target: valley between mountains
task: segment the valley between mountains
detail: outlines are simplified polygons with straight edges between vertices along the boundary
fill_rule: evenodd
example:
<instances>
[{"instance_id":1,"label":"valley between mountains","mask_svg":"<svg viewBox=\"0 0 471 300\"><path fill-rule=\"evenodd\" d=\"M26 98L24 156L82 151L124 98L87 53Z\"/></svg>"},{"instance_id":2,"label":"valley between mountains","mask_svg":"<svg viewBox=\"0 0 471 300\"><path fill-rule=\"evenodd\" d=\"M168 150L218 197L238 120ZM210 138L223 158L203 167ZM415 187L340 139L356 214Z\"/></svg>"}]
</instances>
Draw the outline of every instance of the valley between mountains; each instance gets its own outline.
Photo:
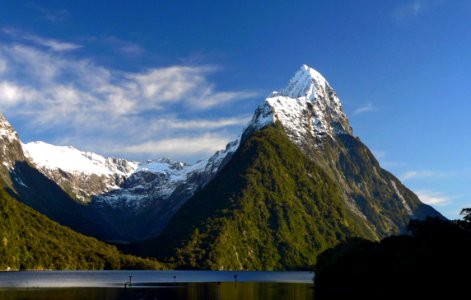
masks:
<instances>
[{"instance_id":1,"label":"valley between mountains","mask_svg":"<svg viewBox=\"0 0 471 300\"><path fill-rule=\"evenodd\" d=\"M443 218L439 212L424 203L392 174L382 168L372 153L353 132L340 101L332 87L322 75L304 64L294 75L285 88L271 94L256 108L253 117L239 137L209 158L192 165L166 158L139 162L116 158L107 158L95 153L83 152L72 147L56 146L41 142L22 143L16 131L4 116L0 114L0 179L1 183L0 232L0 268L61 269L111 268L161 265L154 260L145 260L121 254L113 247L102 242L112 243L125 252L158 260L173 267L224 270L287 270L312 268L321 252L353 237L375 240L404 232L411 219L423 219L428 216ZM52 259L40 260L34 253L42 253ZM56 255L68 263L54 263ZM85 264L99 257L97 265ZM91 243L96 247L96 252L90 252ZM112 256L115 264L106 263ZM50 240L56 241L52 248Z\"/></svg>"}]
</instances>

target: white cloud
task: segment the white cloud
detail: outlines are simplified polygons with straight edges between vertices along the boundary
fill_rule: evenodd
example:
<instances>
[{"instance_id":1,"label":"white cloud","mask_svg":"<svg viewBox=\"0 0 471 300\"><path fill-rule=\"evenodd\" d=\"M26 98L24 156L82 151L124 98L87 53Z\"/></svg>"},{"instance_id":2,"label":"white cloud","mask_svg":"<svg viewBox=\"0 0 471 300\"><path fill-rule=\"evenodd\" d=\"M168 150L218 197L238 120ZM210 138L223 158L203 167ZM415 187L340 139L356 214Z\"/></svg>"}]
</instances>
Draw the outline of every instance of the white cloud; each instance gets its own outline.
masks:
<instances>
[{"instance_id":1,"label":"white cloud","mask_svg":"<svg viewBox=\"0 0 471 300\"><path fill-rule=\"evenodd\" d=\"M257 93L253 92L215 92L211 89L199 97L193 98L191 100L192 104L197 108L202 109L207 109L212 107L239 100L256 97Z\"/></svg>"},{"instance_id":2,"label":"white cloud","mask_svg":"<svg viewBox=\"0 0 471 300\"><path fill-rule=\"evenodd\" d=\"M51 39L46 39L38 36L34 36L30 35L31 36L24 36L23 38L27 40L31 41L39 45L50 48L53 51L68 51L78 49L82 47L82 45L66 42L62 42L57 40Z\"/></svg>"},{"instance_id":3,"label":"white cloud","mask_svg":"<svg viewBox=\"0 0 471 300\"><path fill-rule=\"evenodd\" d=\"M213 85L207 81L206 76L209 72L213 72L215 68L208 66L175 66L151 69L141 73L126 73L98 66L87 60L67 60L63 58L34 48L21 45L0 48L0 52L5 52L11 59L11 63L16 64L25 80L34 83L29 85L18 83L14 84L20 89L28 88L36 91L38 98L32 110L54 116L57 120L70 117L66 115L55 114L58 112L66 114L74 110L80 114L103 113L115 116L138 114L151 110L158 110L168 103L182 103L188 107L200 109L207 109L237 100L255 97L256 93L247 91L221 92L214 91ZM21 98L14 100L20 102Z\"/></svg>"},{"instance_id":4,"label":"white cloud","mask_svg":"<svg viewBox=\"0 0 471 300\"><path fill-rule=\"evenodd\" d=\"M59 57L55 57L47 53L34 48L21 45L14 45L10 47L6 46L2 47L0 51L4 52L10 59L9 63L13 66L10 68L17 72L21 72L23 76L26 76L30 79L36 81L43 81L43 82L52 80L64 69L65 61Z\"/></svg>"},{"instance_id":5,"label":"white cloud","mask_svg":"<svg viewBox=\"0 0 471 300\"><path fill-rule=\"evenodd\" d=\"M155 155L159 154L170 155L210 155L216 151L224 148L229 139L223 136L207 134L200 136L191 136L165 139L156 141L149 141L136 145L128 146L118 150L118 152L125 153L142 154Z\"/></svg>"},{"instance_id":6,"label":"white cloud","mask_svg":"<svg viewBox=\"0 0 471 300\"><path fill-rule=\"evenodd\" d=\"M375 111L377 110L376 106L375 108L371 102L368 103L362 106L357 108L354 110L353 115L357 115L369 112Z\"/></svg>"},{"instance_id":7,"label":"white cloud","mask_svg":"<svg viewBox=\"0 0 471 300\"><path fill-rule=\"evenodd\" d=\"M159 102L176 101L183 100L184 97L189 96L198 89L199 86L205 85L205 80L204 75L210 69L203 67L175 66L172 67L156 69L143 73L130 75L129 78L135 81L139 86L145 98Z\"/></svg>"},{"instance_id":8,"label":"white cloud","mask_svg":"<svg viewBox=\"0 0 471 300\"><path fill-rule=\"evenodd\" d=\"M208 74L218 71L214 66L174 66L155 68L137 72L126 72L101 66L88 59L77 59L65 53L49 52L37 47L28 46L16 43L0 46L0 57L4 58L8 67L0 79L0 109L9 117L14 117L23 122L23 127L32 131L52 134L59 129L68 135L67 141L78 148L84 145L89 150L100 149L103 154L114 152L114 147L124 140L130 145L140 145L133 148L119 147L131 154L157 154L161 151L176 151L180 159L185 159L184 153L202 153L207 154L236 136L238 132L250 119L246 116L232 117L228 118L216 113L212 114L211 109L245 99L257 96L253 91L220 91L208 79ZM188 139L188 146L178 149L170 146ZM98 135L107 149L95 144ZM201 118L202 111L207 112L208 117ZM203 144L198 146L196 140L202 138ZM227 133L239 126L235 134ZM163 141L170 143L165 147Z\"/></svg>"},{"instance_id":9,"label":"white cloud","mask_svg":"<svg viewBox=\"0 0 471 300\"><path fill-rule=\"evenodd\" d=\"M251 117L247 116L248 117L244 117L222 118L213 120L207 119L196 119L184 120L172 118L167 118L155 120L151 126L154 126L160 128L180 129L191 130L197 130L206 129L208 130L222 128L232 126L244 126L250 121Z\"/></svg>"},{"instance_id":10,"label":"white cloud","mask_svg":"<svg viewBox=\"0 0 471 300\"><path fill-rule=\"evenodd\" d=\"M412 170L404 173L399 177L404 181L416 179L433 178L447 178L457 176L461 174L461 175L466 173L467 172L462 170L460 171L440 171L420 170Z\"/></svg>"},{"instance_id":11,"label":"white cloud","mask_svg":"<svg viewBox=\"0 0 471 300\"><path fill-rule=\"evenodd\" d=\"M66 42L61 41L54 39L46 38L31 34L23 32L19 30L11 28L3 28L2 31L12 37L16 39L24 40L29 41L37 45L48 48L53 51L57 52L75 50L83 47L82 45Z\"/></svg>"},{"instance_id":12,"label":"white cloud","mask_svg":"<svg viewBox=\"0 0 471 300\"><path fill-rule=\"evenodd\" d=\"M420 190L415 192L421 201L425 203L425 204L441 206L449 204L451 200L451 198L438 192L436 192L425 190Z\"/></svg>"},{"instance_id":13,"label":"white cloud","mask_svg":"<svg viewBox=\"0 0 471 300\"><path fill-rule=\"evenodd\" d=\"M11 82L7 81L0 81L0 108L10 107L15 105L21 102L30 102L34 98L36 93L32 90L25 88L19 86Z\"/></svg>"},{"instance_id":14,"label":"white cloud","mask_svg":"<svg viewBox=\"0 0 471 300\"><path fill-rule=\"evenodd\" d=\"M407 180L421 178L434 177L440 174L438 174L438 173L426 170L412 170L414 171L410 171L406 172L400 176L401 180L405 181Z\"/></svg>"}]
</instances>

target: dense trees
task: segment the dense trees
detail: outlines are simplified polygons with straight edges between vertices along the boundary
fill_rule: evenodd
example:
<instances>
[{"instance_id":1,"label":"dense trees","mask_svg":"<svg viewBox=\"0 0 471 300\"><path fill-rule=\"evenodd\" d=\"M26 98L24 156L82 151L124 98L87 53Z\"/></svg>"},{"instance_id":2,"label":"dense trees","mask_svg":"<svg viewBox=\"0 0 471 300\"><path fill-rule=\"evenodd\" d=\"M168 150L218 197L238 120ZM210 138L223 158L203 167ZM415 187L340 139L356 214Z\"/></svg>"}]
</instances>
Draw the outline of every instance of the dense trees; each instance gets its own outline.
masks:
<instances>
[{"instance_id":1,"label":"dense trees","mask_svg":"<svg viewBox=\"0 0 471 300\"><path fill-rule=\"evenodd\" d=\"M121 254L114 246L108 245L95 239L77 233L51 220L27 206L13 199L4 189L0 186L0 270L10 269L14 270L37 269L154 269L163 267L158 262Z\"/></svg>"}]
</instances>

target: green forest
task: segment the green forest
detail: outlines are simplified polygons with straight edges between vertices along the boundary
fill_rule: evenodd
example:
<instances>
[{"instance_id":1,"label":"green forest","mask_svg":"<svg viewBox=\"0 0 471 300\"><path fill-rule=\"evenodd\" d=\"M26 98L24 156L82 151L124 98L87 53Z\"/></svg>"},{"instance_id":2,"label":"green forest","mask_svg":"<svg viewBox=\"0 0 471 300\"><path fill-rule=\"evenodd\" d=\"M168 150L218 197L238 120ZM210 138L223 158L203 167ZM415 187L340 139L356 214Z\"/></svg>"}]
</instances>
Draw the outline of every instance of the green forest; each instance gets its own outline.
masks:
<instances>
[{"instance_id":1,"label":"green forest","mask_svg":"<svg viewBox=\"0 0 471 300\"><path fill-rule=\"evenodd\" d=\"M90 270L113 269L162 269L163 265L154 260L144 259L120 253L115 246L108 245L93 238L78 233L49 219L36 211L12 198L4 188L0 188L0 270L45 270L50 269L73 270L85 269Z\"/></svg>"}]
</instances>

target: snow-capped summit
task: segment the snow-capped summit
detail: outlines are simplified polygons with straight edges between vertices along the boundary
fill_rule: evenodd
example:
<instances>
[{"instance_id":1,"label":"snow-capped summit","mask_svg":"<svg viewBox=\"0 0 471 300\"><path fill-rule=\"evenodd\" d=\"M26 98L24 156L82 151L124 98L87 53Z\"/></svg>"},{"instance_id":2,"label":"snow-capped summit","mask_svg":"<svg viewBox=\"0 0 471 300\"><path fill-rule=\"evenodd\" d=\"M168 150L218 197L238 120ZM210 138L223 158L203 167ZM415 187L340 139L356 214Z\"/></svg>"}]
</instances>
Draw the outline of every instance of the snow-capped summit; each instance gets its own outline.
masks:
<instances>
[{"instance_id":1,"label":"snow-capped summit","mask_svg":"<svg viewBox=\"0 0 471 300\"><path fill-rule=\"evenodd\" d=\"M279 94L288 97L293 98L306 97L312 100L315 98L316 91L319 89L325 89L330 86L326 80L319 72L312 68L304 64L295 74L293 78L289 81L288 86L280 91Z\"/></svg>"},{"instance_id":2,"label":"snow-capped summit","mask_svg":"<svg viewBox=\"0 0 471 300\"><path fill-rule=\"evenodd\" d=\"M291 140L296 144L302 144L304 140L313 139L321 140L328 136L345 133L352 134L352 130L338 98L335 92L328 82L320 73L304 64L295 74L286 87L278 92L274 92L268 97L263 102L257 109L252 120L247 127L253 130L257 130L275 122L279 121L284 128Z\"/></svg>"},{"instance_id":3,"label":"snow-capped summit","mask_svg":"<svg viewBox=\"0 0 471 300\"><path fill-rule=\"evenodd\" d=\"M14 129L7 119L6 119L2 113L0 113L0 137L1 139L5 139L9 141L17 141L19 140L17 132Z\"/></svg>"}]
</instances>

